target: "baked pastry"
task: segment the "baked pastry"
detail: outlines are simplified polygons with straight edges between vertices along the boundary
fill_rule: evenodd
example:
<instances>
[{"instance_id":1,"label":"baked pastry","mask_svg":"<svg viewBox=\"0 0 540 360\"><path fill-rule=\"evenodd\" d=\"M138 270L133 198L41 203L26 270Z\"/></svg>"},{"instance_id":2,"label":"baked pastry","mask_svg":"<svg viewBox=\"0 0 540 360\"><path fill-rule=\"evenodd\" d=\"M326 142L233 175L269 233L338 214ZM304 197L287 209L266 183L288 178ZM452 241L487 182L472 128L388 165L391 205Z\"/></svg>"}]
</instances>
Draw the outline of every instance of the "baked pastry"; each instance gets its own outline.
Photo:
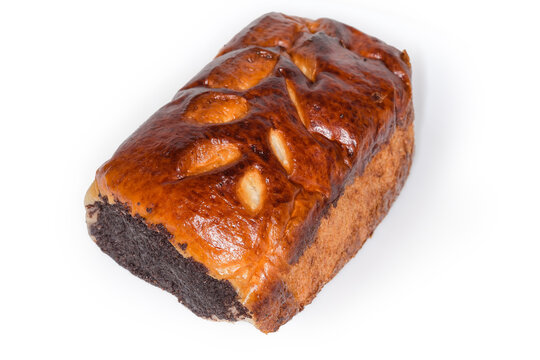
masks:
<instances>
[{"instance_id":1,"label":"baked pastry","mask_svg":"<svg viewBox=\"0 0 540 360\"><path fill-rule=\"evenodd\" d=\"M216 320L249 320L262 332L273 332L299 312L359 249L385 215L401 189L408 174L413 150L413 110L411 98L410 65L407 54L342 23L328 19L310 20L271 12L256 20L234 37L211 62L121 145L112 158L99 168L85 198L89 233L98 246L118 263L146 281L170 292L197 315Z\"/></svg>"}]
</instances>

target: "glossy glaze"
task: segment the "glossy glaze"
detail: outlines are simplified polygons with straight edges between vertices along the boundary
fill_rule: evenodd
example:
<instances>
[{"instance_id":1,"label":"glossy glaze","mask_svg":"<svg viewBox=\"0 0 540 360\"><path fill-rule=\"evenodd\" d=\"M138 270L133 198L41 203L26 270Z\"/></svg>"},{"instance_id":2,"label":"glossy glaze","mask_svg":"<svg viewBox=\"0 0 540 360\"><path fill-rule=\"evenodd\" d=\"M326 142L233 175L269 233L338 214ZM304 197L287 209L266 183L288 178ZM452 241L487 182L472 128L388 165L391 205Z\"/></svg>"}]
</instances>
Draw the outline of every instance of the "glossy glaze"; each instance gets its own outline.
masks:
<instances>
[{"instance_id":1,"label":"glossy glaze","mask_svg":"<svg viewBox=\"0 0 540 360\"><path fill-rule=\"evenodd\" d=\"M171 241L181 253L205 265L214 277L229 280L237 290L243 303L248 304L262 297L265 287L302 254L325 210L340 194L346 184L362 171L378 148L390 138L396 126L405 126L411 108L410 67L407 55L346 25L325 18L315 21L273 13L258 19L233 38L221 51L215 59L178 92L172 101L159 110L119 147L115 155L97 171L96 180L100 194L127 205L133 214L139 214L150 224L163 224L174 237Z\"/></svg>"}]
</instances>

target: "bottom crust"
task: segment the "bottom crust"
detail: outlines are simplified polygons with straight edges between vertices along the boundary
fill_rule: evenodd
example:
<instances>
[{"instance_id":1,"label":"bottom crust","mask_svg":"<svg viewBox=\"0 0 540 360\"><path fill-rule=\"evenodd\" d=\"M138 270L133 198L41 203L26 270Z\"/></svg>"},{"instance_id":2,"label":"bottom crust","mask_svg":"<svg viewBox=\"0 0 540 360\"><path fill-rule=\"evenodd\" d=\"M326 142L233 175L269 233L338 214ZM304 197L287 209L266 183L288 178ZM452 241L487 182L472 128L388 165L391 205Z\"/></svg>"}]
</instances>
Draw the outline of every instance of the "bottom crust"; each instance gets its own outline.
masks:
<instances>
[{"instance_id":1,"label":"bottom crust","mask_svg":"<svg viewBox=\"0 0 540 360\"><path fill-rule=\"evenodd\" d=\"M324 285L354 256L384 217L403 186L408 174L412 159L414 140L413 121L405 128L397 127L389 142L381 147L379 151L369 162L361 176L356 177L322 219L314 240L288 272L267 292L267 296L247 309L242 304L235 290L228 281L215 279L209 275L205 266L181 255L169 241L170 235L163 226L149 227L140 216L133 217L122 204L109 204L108 199L99 198L95 186L91 186L86 200L88 231L100 248L118 263L140 278L173 294L196 315L207 318L231 321L250 318L258 329L264 332L273 332L309 304Z\"/></svg>"}]
</instances>

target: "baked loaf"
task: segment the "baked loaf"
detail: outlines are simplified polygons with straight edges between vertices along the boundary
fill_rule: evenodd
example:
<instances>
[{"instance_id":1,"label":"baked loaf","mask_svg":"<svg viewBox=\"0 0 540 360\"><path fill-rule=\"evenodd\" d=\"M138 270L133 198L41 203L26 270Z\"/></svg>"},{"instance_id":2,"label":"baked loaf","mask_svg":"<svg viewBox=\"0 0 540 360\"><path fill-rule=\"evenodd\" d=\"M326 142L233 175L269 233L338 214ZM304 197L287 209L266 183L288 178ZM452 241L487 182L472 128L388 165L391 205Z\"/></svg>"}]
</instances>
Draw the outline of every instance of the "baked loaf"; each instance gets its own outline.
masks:
<instances>
[{"instance_id":1,"label":"baked loaf","mask_svg":"<svg viewBox=\"0 0 540 360\"><path fill-rule=\"evenodd\" d=\"M122 144L110 160L100 167L85 199L89 233L100 248L117 262L139 277L170 292L197 315L216 320L249 320L262 332L273 332L299 312L359 249L388 211L408 175L413 149L413 109L411 100L410 65L407 54L342 23L328 19L311 20L272 13L257 19L232 39L209 64Z\"/></svg>"}]
</instances>

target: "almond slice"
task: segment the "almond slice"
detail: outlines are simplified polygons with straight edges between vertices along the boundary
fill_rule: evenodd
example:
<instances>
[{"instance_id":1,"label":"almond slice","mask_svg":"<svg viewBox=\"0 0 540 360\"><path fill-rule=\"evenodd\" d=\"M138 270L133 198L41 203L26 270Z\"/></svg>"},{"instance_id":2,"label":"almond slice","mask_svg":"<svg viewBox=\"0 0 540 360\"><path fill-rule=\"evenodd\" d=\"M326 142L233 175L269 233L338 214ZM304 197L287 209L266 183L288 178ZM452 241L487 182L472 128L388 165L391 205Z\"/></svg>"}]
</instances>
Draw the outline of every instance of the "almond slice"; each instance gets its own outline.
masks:
<instances>
[{"instance_id":1,"label":"almond slice","mask_svg":"<svg viewBox=\"0 0 540 360\"><path fill-rule=\"evenodd\" d=\"M212 92L206 92L192 99L187 108L184 114L186 117L197 122L214 124L219 123L227 123L238 119L244 116L248 111L248 105L246 99L237 95Z\"/></svg>"},{"instance_id":2,"label":"almond slice","mask_svg":"<svg viewBox=\"0 0 540 360\"><path fill-rule=\"evenodd\" d=\"M291 157L283 135L279 130L271 129L269 133L269 140L272 150L279 161L284 168L289 174L291 171Z\"/></svg>"},{"instance_id":3,"label":"almond slice","mask_svg":"<svg viewBox=\"0 0 540 360\"><path fill-rule=\"evenodd\" d=\"M185 176L191 176L205 173L230 164L237 161L241 157L241 153L236 145L229 143L225 143L219 140L213 139L213 140L202 142L194 145L190 152L181 161L179 168L179 172Z\"/></svg>"},{"instance_id":4,"label":"almond slice","mask_svg":"<svg viewBox=\"0 0 540 360\"><path fill-rule=\"evenodd\" d=\"M256 48L250 48L232 57L228 58L211 71L206 81L207 85L212 88L225 88L244 91L256 85L262 80L270 75L279 57L279 55L264 49Z\"/></svg>"},{"instance_id":5,"label":"almond slice","mask_svg":"<svg viewBox=\"0 0 540 360\"><path fill-rule=\"evenodd\" d=\"M287 79L286 81L286 85L289 96L297 111L300 119L304 126L309 127L305 117L304 112L300 105L294 88L291 80Z\"/></svg>"},{"instance_id":6,"label":"almond slice","mask_svg":"<svg viewBox=\"0 0 540 360\"><path fill-rule=\"evenodd\" d=\"M253 167L243 175L238 184L237 191L238 196L243 205L252 213L255 214L261 210L266 193L266 187L265 182L259 171Z\"/></svg>"},{"instance_id":7,"label":"almond slice","mask_svg":"<svg viewBox=\"0 0 540 360\"><path fill-rule=\"evenodd\" d=\"M295 64L310 81L315 81L316 75L316 68L317 68L315 59L305 57L297 53L293 53L291 57Z\"/></svg>"}]
</instances>

